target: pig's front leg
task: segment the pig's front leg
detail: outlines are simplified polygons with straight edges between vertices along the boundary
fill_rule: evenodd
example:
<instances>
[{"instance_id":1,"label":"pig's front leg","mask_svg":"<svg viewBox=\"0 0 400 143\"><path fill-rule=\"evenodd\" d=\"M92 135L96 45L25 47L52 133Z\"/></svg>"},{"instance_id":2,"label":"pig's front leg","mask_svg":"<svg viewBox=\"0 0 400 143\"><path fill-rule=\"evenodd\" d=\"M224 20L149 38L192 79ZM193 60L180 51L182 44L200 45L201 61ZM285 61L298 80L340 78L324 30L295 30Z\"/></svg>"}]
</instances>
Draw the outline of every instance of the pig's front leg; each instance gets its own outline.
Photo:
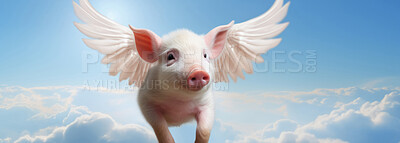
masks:
<instances>
[{"instance_id":1,"label":"pig's front leg","mask_svg":"<svg viewBox=\"0 0 400 143\"><path fill-rule=\"evenodd\" d=\"M154 110L150 109L143 114L149 123L152 127L156 135L159 142L160 143L173 143L175 142L168 128L168 125L165 119L159 111L155 109Z\"/></svg>"},{"instance_id":2,"label":"pig's front leg","mask_svg":"<svg viewBox=\"0 0 400 143\"><path fill-rule=\"evenodd\" d=\"M210 136L210 135L214 120L214 111L212 107L208 107L210 108L204 110L200 112L196 115L197 125L196 134L196 138L195 143L208 143Z\"/></svg>"}]
</instances>

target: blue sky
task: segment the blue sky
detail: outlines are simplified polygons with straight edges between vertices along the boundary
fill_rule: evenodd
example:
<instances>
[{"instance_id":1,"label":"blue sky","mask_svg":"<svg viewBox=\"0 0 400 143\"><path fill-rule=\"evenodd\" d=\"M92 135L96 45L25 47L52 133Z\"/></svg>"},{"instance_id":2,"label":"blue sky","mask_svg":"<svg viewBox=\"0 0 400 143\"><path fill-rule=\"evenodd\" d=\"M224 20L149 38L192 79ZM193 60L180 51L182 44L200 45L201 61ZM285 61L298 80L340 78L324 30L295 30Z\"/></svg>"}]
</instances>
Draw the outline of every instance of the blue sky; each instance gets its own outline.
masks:
<instances>
[{"instance_id":1,"label":"blue sky","mask_svg":"<svg viewBox=\"0 0 400 143\"><path fill-rule=\"evenodd\" d=\"M246 85L252 90L262 89L275 90L311 90L315 88L334 88L361 85L367 82L383 78L399 78L399 42L395 41L400 37L399 30L400 19L397 15L399 2L394 0L382 2L376 1L351 2L343 1L322 2L310 1L292 1L288 16L284 21L291 22L290 26L279 36L284 39L282 43L264 56L269 60L269 72L256 73L231 86L240 87ZM11 1L1 6L1 21L2 34L0 38L3 51L0 53L2 58L1 63L4 67L1 71L1 83L9 85L21 85L31 87L41 85L82 85L84 80L105 79L118 79L101 73L98 69L100 64L89 66L89 73L82 73L82 53L94 51L86 47L80 39L86 37L73 26L72 22L79 21L74 14L71 1L26 2L22 4L18 1ZM203 1L196 2L168 1L134 1L120 0L114 1L96 0L92 2L94 7L103 14L124 25L129 24L150 29L159 35L163 35L178 28L188 28L197 33L205 33L214 27L231 21L242 22L261 14L272 5L273 0L260 0L244 3L240 1L221 2ZM272 73L272 66L271 55L274 51L285 52L277 57L288 61L288 53L292 51L304 52L307 50L316 50L317 56L317 73L289 73ZM283 67L297 66L288 62L277 64ZM297 55L297 59L301 60L306 54Z\"/></svg>"},{"instance_id":2,"label":"blue sky","mask_svg":"<svg viewBox=\"0 0 400 143\"><path fill-rule=\"evenodd\" d=\"M332 112L355 111L347 114L350 120L336 123L340 126L359 118L367 120L361 126L374 133L376 127L388 133L398 133L382 123L382 127L373 125L378 124L378 119L373 120L373 115L362 110L361 105L368 106L373 103L385 103L384 96L399 102L398 94L400 85L400 42L400 17L398 17L400 1L393 0L381 1L376 0L352 1L341 0L331 1L319 1L304 0L291 2L288 15L284 21L289 21L290 25L279 37L283 38L282 43L264 55L267 64L256 64L262 71L268 68L268 72L257 72L236 83L230 82L226 91L219 91L218 101L221 105L217 112L217 118L213 141L244 141L257 138L253 135L262 132L266 135L256 141L264 140L283 139L288 136L325 141L329 140L338 141L363 142L361 135L359 140L353 140L349 137L334 133L341 132L340 128L328 128L326 132L313 128L323 115L335 118ZM121 124L121 128L136 134L140 128L150 129L139 113L134 102L125 102L124 100L135 100L135 94L116 92L102 92L80 89L84 85L94 86L97 81L116 81L118 77L109 76L106 67L98 62L88 65L88 71L84 72L85 54L89 54L99 61L101 56L95 51L85 46L81 39L86 37L74 27L73 22L80 22L73 12L72 1L67 0L59 1L44 0L40 1L26 1L17 0L4 2L0 6L0 49L0 63L2 67L0 71L0 114L9 117L0 119L0 140L9 138L13 141L26 135L32 137L49 134L58 127L71 126L90 117L96 119L106 119L111 128L116 123ZM269 9L273 0L257 0L244 2L239 0L225 1L182 1L174 0L166 1L90 0L96 10L121 24L150 29L159 35L163 35L180 28L186 28L200 34L206 33L216 26L226 24L232 20L240 23L257 16ZM189 124L179 128L173 128L173 134L179 142L190 141L194 125ZM391 120L382 117L387 124L400 128L398 112L398 106L384 108L376 113L389 114ZM74 114L75 109L85 110L73 117L70 122L61 122L69 113ZM307 60L316 61L316 71L307 71ZM291 55L303 66L300 72L289 72L299 66L291 61ZM240 105L246 109L254 111L255 115L244 111L234 112L236 105ZM288 125L286 132L273 128L274 123ZM71 95L71 91L49 88L54 86L66 88L77 91L76 95ZM36 102L20 101L19 95L23 95ZM316 58L307 58L309 50L316 53ZM21 123L26 125L34 123L38 126L13 126ZM101 107L97 102L112 106L112 108ZM269 131L276 131L277 136L269 136ZM117 107L112 99L124 104ZM131 124L140 125L140 127L122 126ZM109 142L116 141L110 134ZM7 90L19 87L11 93ZM278 60L285 62L273 65ZM102 88L110 88L110 85L103 85ZM36 87L42 87L41 91L36 91ZM59 95L66 98L52 98ZM60 109L54 111L46 108ZM139 133L148 135L152 133ZM132 95L127 97L121 95Z\"/></svg>"}]
</instances>

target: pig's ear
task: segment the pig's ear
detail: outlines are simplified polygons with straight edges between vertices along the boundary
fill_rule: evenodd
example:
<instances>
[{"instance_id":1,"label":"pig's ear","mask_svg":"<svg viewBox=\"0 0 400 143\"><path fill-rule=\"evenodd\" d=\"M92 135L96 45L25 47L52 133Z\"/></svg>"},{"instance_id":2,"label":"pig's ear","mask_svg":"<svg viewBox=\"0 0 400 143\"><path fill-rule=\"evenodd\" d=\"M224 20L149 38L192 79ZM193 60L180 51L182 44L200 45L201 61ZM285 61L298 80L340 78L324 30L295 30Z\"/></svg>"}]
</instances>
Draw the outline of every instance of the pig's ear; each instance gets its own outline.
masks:
<instances>
[{"instance_id":1,"label":"pig's ear","mask_svg":"<svg viewBox=\"0 0 400 143\"><path fill-rule=\"evenodd\" d=\"M138 53L142 59L150 63L152 63L158 60L158 57L156 53L160 48L161 44L161 38L157 35L151 31L146 29L139 29L133 28L130 24L129 26L132 31L133 31L134 35L135 42Z\"/></svg>"},{"instance_id":2,"label":"pig's ear","mask_svg":"<svg viewBox=\"0 0 400 143\"><path fill-rule=\"evenodd\" d=\"M226 40L227 33L228 31L234 23L234 20L227 25L225 25L219 26L213 29L204 36L204 38L206 45L210 48L211 52L211 54L210 58L213 59L217 58L221 53L224 47Z\"/></svg>"}]
</instances>

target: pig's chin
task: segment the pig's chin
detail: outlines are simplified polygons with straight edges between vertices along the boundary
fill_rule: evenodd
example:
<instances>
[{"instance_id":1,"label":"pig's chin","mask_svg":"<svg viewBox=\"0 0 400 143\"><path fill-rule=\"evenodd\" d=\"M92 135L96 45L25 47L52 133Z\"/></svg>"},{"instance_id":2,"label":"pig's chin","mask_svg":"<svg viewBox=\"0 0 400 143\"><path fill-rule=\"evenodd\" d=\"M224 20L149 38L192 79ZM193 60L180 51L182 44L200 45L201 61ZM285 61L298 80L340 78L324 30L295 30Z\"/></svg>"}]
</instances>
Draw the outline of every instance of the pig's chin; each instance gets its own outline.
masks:
<instances>
[{"instance_id":1,"label":"pig's chin","mask_svg":"<svg viewBox=\"0 0 400 143\"><path fill-rule=\"evenodd\" d=\"M186 89L190 91L197 92L199 91L208 89L209 85L208 87L208 84L204 86L188 86L190 85L185 86Z\"/></svg>"},{"instance_id":2,"label":"pig's chin","mask_svg":"<svg viewBox=\"0 0 400 143\"><path fill-rule=\"evenodd\" d=\"M195 86L191 87L187 86L186 88L191 91L199 91L203 89L204 88L206 87L201 87Z\"/></svg>"}]
</instances>

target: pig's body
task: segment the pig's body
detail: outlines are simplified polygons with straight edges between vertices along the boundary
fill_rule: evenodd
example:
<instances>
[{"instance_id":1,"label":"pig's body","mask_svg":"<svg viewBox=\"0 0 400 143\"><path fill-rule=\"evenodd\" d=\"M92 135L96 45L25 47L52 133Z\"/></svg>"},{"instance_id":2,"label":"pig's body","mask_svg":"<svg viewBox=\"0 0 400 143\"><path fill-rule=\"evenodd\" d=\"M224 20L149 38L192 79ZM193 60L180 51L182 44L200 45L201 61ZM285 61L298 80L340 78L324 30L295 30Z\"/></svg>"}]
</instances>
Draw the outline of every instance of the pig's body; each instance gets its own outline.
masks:
<instances>
[{"instance_id":1,"label":"pig's body","mask_svg":"<svg viewBox=\"0 0 400 143\"><path fill-rule=\"evenodd\" d=\"M213 110L213 101L211 93L194 95L186 94L186 96L193 96L186 99L180 99L169 94L164 93L160 92L155 92L145 88L140 90L138 98L139 105L142 112L148 121L151 122L152 118L145 115L148 114L148 111L156 112L162 115L170 127L171 126L178 126L184 123L194 120L197 114L203 111L208 109ZM179 96L185 96L184 94Z\"/></svg>"}]
</instances>

